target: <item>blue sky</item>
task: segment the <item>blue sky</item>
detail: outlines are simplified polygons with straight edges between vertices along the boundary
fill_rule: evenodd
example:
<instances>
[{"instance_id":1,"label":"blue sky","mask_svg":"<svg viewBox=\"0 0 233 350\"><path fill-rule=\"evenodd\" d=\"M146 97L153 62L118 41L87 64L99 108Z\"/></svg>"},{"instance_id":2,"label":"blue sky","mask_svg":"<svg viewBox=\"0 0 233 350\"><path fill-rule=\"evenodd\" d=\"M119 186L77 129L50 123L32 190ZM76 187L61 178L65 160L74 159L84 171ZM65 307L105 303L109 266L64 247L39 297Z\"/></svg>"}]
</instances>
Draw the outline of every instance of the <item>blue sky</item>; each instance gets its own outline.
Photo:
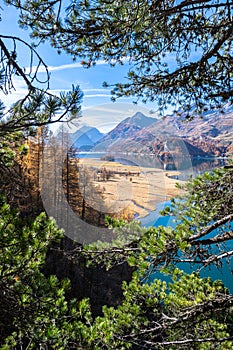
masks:
<instances>
[{"instance_id":1,"label":"blue sky","mask_svg":"<svg viewBox=\"0 0 233 350\"><path fill-rule=\"evenodd\" d=\"M146 105L142 104L134 105L131 98L122 98L114 103L110 101L111 96L110 89L104 89L102 85L104 81L111 83L122 81L127 74L127 65L111 68L101 60L95 67L88 69L83 68L78 61L74 63L70 56L63 53L59 56L53 48L48 44L39 45L38 51L48 67L51 74L50 83L50 88L52 92L68 91L72 85L79 85L84 94L82 106L82 122L97 127L101 132L106 132L113 128L118 123L125 118L133 115L136 111L140 111L147 115L150 115L150 110L156 107L155 104ZM17 13L13 7L3 7L2 16L2 20L0 23L0 33L6 35L12 35L20 37L28 42L32 42L27 31L20 29L17 23ZM23 97L26 91L26 87L20 78L14 78L14 85L17 90L6 96L1 93L0 98L7 107L17 100ZM22 46L18 46L18 61L26 68L29 66L30 60L29 52ZM39 76L43 79L44 74L43 69Z\"/></svg>"}]
</instances>

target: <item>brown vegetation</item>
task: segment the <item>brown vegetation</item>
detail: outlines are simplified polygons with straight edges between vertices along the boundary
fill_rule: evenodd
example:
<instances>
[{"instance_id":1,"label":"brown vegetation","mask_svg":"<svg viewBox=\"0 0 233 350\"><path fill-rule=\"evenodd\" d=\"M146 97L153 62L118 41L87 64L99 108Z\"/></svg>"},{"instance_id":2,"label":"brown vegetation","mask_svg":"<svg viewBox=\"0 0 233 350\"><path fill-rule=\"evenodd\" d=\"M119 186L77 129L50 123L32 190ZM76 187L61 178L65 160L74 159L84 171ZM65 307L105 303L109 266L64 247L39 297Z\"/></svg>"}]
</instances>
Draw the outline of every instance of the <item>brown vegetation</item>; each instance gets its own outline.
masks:
<instances>
[{"instance_id":1,"label":"brown vegetation","mask_svg":"<svg viewBox=\"0 0 233 350\"><path fill-rule=\"evenodd\" d=\"M175 184L181 181L174 178L180 173L176 171L166 171L156 168L150 168L134 166L127 166L119 163L105 162L95 159L79 159L79 166L84 167L90 171L92 177L90 183L102 192L102 194L107 211L112 213L119 214L124 211L139 215L139 217L143 217L156 208L156 204L177 195L179 191ZM108 173L108 177L104 175Z\"/></svg>"}]
</instances>

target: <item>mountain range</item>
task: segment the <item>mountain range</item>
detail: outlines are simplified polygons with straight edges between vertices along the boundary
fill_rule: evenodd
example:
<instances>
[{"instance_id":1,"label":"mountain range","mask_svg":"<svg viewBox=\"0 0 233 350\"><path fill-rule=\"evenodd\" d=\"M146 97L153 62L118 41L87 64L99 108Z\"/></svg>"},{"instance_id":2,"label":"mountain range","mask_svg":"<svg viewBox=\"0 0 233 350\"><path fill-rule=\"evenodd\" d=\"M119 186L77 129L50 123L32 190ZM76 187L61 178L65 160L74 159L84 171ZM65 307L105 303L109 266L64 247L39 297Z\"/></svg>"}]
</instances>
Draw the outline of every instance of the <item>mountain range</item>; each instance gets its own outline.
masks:
<instances>
[{"instance_id":1,"label":"mountain range","mask_svg":"<svg viewBox=\"0 0 233 350\"><path fill-rule=\"evenodd\" d=\"M77 131L72 134L72 138L74 142L73 145L76 148L80 151L89 151L92 147L96 143L101 139L103 138L104 134L100 133L100 131L96 128L89 126L81 126Z\"/></svg>"},{"instance_id":2,"label":"mountain range","mask_svg":"<svg viewBox=\"0 0 233 350\"><path fill-rule=\"evenodd\" d=\"M122 150L121 145L125 143L126 140L130 140L140 131L152 125L156 120L155 118L148 117L139 112L137 112L134 116L126 118L121 122L112 130L96 143L92 150L97 151L115 151Z\"/></svg>"},{"instance_id":3,"label":"mountain range","mask_svg":"<svg viewBox=\"0 0 233 350\"><path fill-rule=\"evenodd\" d=\"M191 120L187 121L183 113L168 115L163 118L155 118L147 117L141 113L136 113L133 117L125 119L96 143L91 149L95 151L120 152L131 152L148 154L152 154L163 157L167 154L171 154L176 153L182 156L185 147L190 156L224 156L233 152L233 110L232 106L227 106L222 112L208 110L201 116L196 116Z\"/></svg>"},{"instance_id":4,"label":"mountain range","mask_svg":"<svg viewBox=\"0 0 233 350\"><path fill-rule=\"evenodd\" d=\"M233 153L233 106L226 106L222 111L208 110L201 116L196 116L191 120L186 120L184 113L174 114L161 118L154 118L146 116L139 112L131 117L125 119L112 130L103 136L96 128L87 127L83 127L74 134L75 145L79 150L104 151L109 153L120 152L127 152L145 154L151 154L158 156L162 159L172 157L175 155L181 157L188 152L189 156L193 157L198 156L224 156Z\"/></svg>"}]
</instances>

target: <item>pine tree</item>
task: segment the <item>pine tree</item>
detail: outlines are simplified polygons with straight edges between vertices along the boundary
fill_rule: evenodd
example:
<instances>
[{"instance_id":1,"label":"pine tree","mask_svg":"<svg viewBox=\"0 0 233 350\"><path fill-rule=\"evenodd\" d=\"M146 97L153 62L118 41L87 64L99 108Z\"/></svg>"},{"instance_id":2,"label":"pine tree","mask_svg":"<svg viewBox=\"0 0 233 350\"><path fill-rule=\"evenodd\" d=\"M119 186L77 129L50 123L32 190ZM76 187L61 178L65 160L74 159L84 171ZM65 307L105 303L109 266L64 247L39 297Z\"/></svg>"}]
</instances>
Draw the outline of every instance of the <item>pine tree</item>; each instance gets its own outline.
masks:
<instances>
[{"instance_id":1,"label":"pine tree","mask_svg":"<svg viewBox=\"0 0 233 350\"><path fill-rule=\"evenodd\" d=\"M227 101L232 102L233 91L232 80L232 1L209 0L205 1L182 1L128 0L110 1L106 0L86 1L79 0L74 2L63 3L59 1L39 1L37 5L29 0L8 0L7 2L20 9L20 22L22 26L29 27L34 39L49 41L59 52L64 51L69 54L75 59L80 58L84 67L89 67L96 64L101 58L113 66L129 63L128 78L127 83L117 82L113 88L113 99L123 96L134 96L136 102L139 97L144 101L156 101L163 108L171 104L175 107L181 105L188 111L195 105L197 114L210 105L219 108Z\"/></svg>"}]
</instances>

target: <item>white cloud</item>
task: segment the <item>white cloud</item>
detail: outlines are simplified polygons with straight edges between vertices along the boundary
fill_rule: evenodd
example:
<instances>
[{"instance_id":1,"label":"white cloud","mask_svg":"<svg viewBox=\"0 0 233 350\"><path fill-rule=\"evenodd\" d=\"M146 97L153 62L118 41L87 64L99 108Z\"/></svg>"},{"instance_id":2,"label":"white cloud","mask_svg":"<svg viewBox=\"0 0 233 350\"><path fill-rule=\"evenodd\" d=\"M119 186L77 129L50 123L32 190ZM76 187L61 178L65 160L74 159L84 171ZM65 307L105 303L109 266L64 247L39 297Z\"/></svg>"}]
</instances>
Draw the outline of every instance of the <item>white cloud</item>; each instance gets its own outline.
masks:
<instances>
[{"instance_id":1,"label":"white cloud","mask_svg":"<svg viewBox=\"0 0 233 350\"><path fill-rule=\"evenodd\" d=\"M15 77L13 82L14 88L6 95L2 92L0 92L0 99L5 105L8 108L14 103L19 100L23 98L28 92L28 90L23 79L19 77ZM84 94L84 101L86 97L87 99L96 98L108 98L110 97L110 94L106 93L109 91L106 89L85 89L83 90ZM50 93L58 96L61 92L67 92L71 90L67 89L52 89L51 88Z\"/></svg>"},{"instance_id":2,"label":"white cloud","mask_svg":"<svg viewBox=\"0 0 233 350\"><path fill-rule=\"evenodd\" d=\"M108 97L109 99L110 95L108 94L84 94L84 98L89 98L104 97Z\"/></svg>"},{"instance_id":3,"label":"white cloud","mask_svg":"<svg viewBox=\"0 0 233 350\"><path fill-rule=\"evenodd\" d=\"M69 69L82 68L83 68L83 65L79 62L75 62L73 63L65 64L58 66L48 66L46 67L42 65L39 67L35 66L31 67L27 67L26 66L25 71L28 75L30 71L30 73L35 73L36 71L39 73L43 73L55 71L60 71ZM96 62L96 65L108 65L110 64L106 61L104 60L100 60ZM128 60L127 59L123 59L123 60L126 64ZM47 71L46 69L47 67ZM114 63L114 60L113 61Z\"/></svg>"},{"instance_id":4,"label":"white cloud","mask_svg":"<svg viewBox=\"0 0 233 350\"><path fill-rule=\"evenodd\" d=\"M7 95L2 92L0 94L0 99L4 104L6 107L7 108L11 107L12 105L12 104L21 99L28 93L28 90L23 79L19 77L15 77L13 83L14 89L11 90Z\"/></svg>"},{"instance_id":5,"label":"white cloud","mask_svg":"<svg viewBox=\"0 0 233 350\"><path fill-rule=\"evenodd\" d=\"M84 99L84 103L82 107L82 117L78 121L78 123L84 123L92 126L98 128L102 132L107 132L114 128L117 124L126 118L133 116L136 112L140 111L146 115L150 115L150 110L145 106L139 105L135 105L131 103L126 103L120 102L100 104L93 106L85 106L85 98L92 103L91 98L99 98L99 102L100 100L110 96L105 93L109 90L105 89L93 89L85 89L84 92L86 92ZM2 100L6 107L10 108L9 107L18 100L23 98L27 93L28 91L23 80L19 77L15 77L14 82L15 91L13 91L7 95L0 93L0 100ZM49 92L57 95L60 91L60 89L54 89ZM62 91L70 91L65 89Z\"/></svg>"},{"instance_id":6,"label":"white cloud","mask_svg":"<svg viewBox=\"0 0 233 350\"><path fill-rule=\"evenodd\" d=\"M105 88L90 88L88 89L82 89L84 93L87 92L101 92L104 91L102 92L110 91L112 90Z\"/></svg>"},{"instance_id":7,"label":"white cloud","mask_svg":"<svg viewBox=\"0 0 233 350\"><path fill-rule=\"evenodd\" d=\"M134 105L131 103L120 103L116 102L114 103L109 103L95 106L91 107L84 107L82 112L82 116L79 120L80 123L84 123L92 126L98 128L102 132L107 132L114 128L116 125L126 118L132 116L139 111L148 116L150 115L150 110L144 106L138 105Z\"/></svg>"}]
</instances>

